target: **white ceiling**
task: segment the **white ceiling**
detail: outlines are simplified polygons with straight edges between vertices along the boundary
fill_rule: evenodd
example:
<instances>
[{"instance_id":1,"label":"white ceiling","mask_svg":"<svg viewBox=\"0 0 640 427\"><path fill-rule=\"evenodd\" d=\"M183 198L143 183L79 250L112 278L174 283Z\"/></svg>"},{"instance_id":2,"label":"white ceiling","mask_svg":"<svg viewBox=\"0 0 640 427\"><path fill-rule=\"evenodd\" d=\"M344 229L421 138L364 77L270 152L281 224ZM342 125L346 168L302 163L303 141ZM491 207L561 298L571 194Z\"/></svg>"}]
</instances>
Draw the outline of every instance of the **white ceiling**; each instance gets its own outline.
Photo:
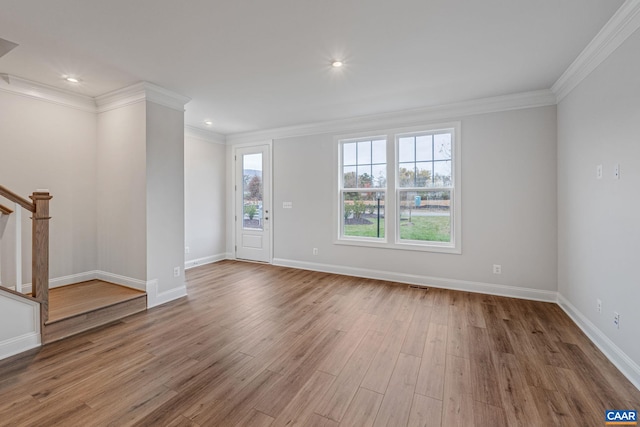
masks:
<instances>
[{"instance_id":1,"label":"white ceiling","mask_svg":"<svg viewBox=\"0 0 640 427\"><path fill-rule=\"evenodd\" d=\"M205 128L204 119L212 119L211 131L227 134L445 104L486 97L550 88L624 1L620 0L251 0L34 0L28 1L0 0L0 37L20 45L0 59L0 71L93 97L145 80L193 99L186 107L186 123ZM66 74L77 75L83 81L75 87L61 79ZM329 67L332 58L342 59L346 65L339 70Z\"/></svg>"}]
</instances>

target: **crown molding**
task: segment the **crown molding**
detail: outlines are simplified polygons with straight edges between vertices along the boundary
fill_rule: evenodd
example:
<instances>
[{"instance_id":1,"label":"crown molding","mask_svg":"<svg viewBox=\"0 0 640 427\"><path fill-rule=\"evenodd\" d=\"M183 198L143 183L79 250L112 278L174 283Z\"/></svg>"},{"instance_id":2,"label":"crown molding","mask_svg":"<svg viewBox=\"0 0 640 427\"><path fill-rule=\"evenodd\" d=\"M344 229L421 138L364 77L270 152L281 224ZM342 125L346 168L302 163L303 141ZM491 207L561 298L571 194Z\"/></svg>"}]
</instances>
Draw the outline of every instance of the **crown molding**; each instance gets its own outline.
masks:
<instances>
[{"instance_id":1,"label":"crown molding","mask_svg":"<svg viewBox=\"0 0 640 427\"><path fill-rule=\"evenodd\" d=\"M191 101L191 98L179 94L151 83L143 82L146 92L148 101L183 112L185 105Z\"/></svg>"},{"instance_id":2,"label":"crown molding","mask_svg":"<svg viewBox=\"0 0 640 427\"><path fill-rule=\"evenodd\" d=\"M640 28L640 0L627 0L617 11L587 46L554 84L551 89L559 102L565 97L576 87L631 35Z\"/></svg>"},{"instance_id":3,"label":"crown molding","mask_svg":"<svg viewBox=\"0 0 640 427\"><path fill-rule=\"evenodd\" d=\"M8 74L0 73L0 91L12 93L43 101L92 113L96 113L96 104L93 98L50 86L25 79Z\"/></svg>"},{"instance_id":4,"label":"crown molding","mask_svg":"<svg viewBox=\"0 0 640 427\"><path fill-rule=\"evenodd\" d=\"M226 145L226 137L221 134L189 124L185 124L185 136L217 144Z\"/></svg>"},{"instance_id":5,"label":"crown molding","mask_svg":"<svg viewBox=\"0 0 640 427\"><path fill-rule=\"evenodd\" d=\"M0 73L0 91L8 92L51 103L93 113L99 113L145 100L184 112L184 105L189 102L190 98L178 94L148 82L141 82L94 98L89 96L82 95L55 87L32 81L5 73Z\"/></svg>"},{"instance_id":6,"label":"crown molding","mask_svg":"<svg viewBox=\"0 0 640 427\"><path fill-rule=\"evenodd\" d=\"M133 85L104 94L95 98L98 113L100 113L119 108L145 100L173 109L180 111L184 111L184 107L191 99L148 82L140 82Z\"/></svg>"},{"instance_id":7,"label":"crown molding","mask_svg":"<svg viewBox=\"0 0 640 427\"><path fill-rule=\"evenodd\" d=\"M529 108L556 105L556 97L549 89L480 99L430 107L344 119L250 132L226 135L227 144L237 144L265 140L286 138L326 133L342 133L372 129L399 127L418 125L438 120L445 120L474 115Z\"/></svg>"},{"instance_id":8,"label":"crown molding","mask_svg":"<svg viewBox=\"0 0 640 427\"><path fill-rule=\"evenodd\" d=\"M96 97L95 99L97 107L97 112L101 113L134 104L142 101L146 99L146 94L144 88L144 81L136 84L107 93Z\"/></svg>"}]
</instances>

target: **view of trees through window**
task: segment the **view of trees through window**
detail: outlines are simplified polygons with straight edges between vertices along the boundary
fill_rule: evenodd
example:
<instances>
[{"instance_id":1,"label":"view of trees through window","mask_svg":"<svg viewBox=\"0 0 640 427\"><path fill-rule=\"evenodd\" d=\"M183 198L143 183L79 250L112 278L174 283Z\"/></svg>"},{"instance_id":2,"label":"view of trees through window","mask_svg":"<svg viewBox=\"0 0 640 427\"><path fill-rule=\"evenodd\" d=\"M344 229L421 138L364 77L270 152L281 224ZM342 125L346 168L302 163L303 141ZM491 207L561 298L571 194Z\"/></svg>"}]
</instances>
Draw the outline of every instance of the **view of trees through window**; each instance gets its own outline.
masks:
<instances>
[{"instance_id":1,"label":"view of trees through window","mask_svg":"<svg viewBox=\"0 0 640 427\"><path fill-rule=\"evenodd\" d=\"M385 212L392 222L386 225L396 227L396 242L417 243L452 243L452 203L454 187L452 170L453 162L453 129L395 135L395 157L391 163L387 164L387 138L375 138L341 142L341 180L340 197L342 218L341 237L354 238L371 238L385 240ZM395 188L387 188L389 173L395 174ZM393 190L393 200L385 197L388 190Z\"/></svg>"},{"instance_id":2,"label":"view of trees through window","mask_svg":"<svg viewBox=\"0 0 640 427\"><path fill-rule=\"evenodd\" d=\"M349 142L342 143L342 170L343 176L342 187L345 191L342 194L343 235L348 236L360 236L378 238L384 238L384 208L385 190L387 182L386 175L386 139L374 139L365 141Z\"/></svg>"},{"instance_id":3,"label":"view of trees through window","mask_svg":"<svg viewBox=\"0 0 640 427\"><path fill-rule=\"evenodd\" d=\"M263 193L262 170L262 153L243 155L243 228L263 229L262 218Z\"/></svg>"},{"instance_id":4,"label":"view of trees through window","mask_svg":"<svg viewBox=\"0 0 640 427\"><path fill-rule=\"evenodd\" d=\"M397 137L398 158L397 162L398 184L400 188L398 193L400 240L446 242L451 242L451 200L452 174L452 132L443 132L427 133ZM424 191L425 188L433 188L433 191Z\"/></svg>"}]
</instances>

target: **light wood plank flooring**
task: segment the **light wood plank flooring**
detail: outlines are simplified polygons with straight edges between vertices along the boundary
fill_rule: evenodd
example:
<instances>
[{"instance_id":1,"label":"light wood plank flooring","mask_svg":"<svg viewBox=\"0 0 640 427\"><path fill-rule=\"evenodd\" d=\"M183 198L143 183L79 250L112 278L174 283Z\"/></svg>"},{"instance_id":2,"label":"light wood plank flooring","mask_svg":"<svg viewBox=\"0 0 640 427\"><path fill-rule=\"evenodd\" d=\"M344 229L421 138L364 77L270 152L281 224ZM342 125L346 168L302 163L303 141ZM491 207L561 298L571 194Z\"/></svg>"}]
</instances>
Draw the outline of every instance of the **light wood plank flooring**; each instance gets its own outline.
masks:
<instances>
[{"instance_id":1,"label":"light wood plank flooring","mask_svg":"<svg viewBox=\"0 0 640 427\"><path fill-rule=\"evenodd\" d=\"M615 369L556 305L483 295L434 289L422 290L385 282L255 264L226 261L188 271L189 297L133 316L112 325L51 344L22 356L0 362L0 426L128 426L542 426L604 426L604 409L640 409L640 393Z\"/></svg>"},{"instance_id":2,"label":"light wood plank flooring","mask_svg":"<svg viewBox=\"0 0 640 427\"><path fill-rule=\"evenodd\" d=\"M92 311L101 308L144 296L145 292L106 282L99 280L91 280L83 282L50 289L49 298L50 303L49 312L49 323L55 322L78 314Z\"/></svg>"},{"instance_id":3,"label":"light wood plank flooring","mask_svg":"<svg viewBox=\"0 0 640 427\"><path fill-rule=\"evenodd\" d=\"M147 304L145 292L98 280L88 281L51 289L50 294L49 319L45 324L42 338L44 343L49 343L75 335L85 331L117 321L133 314L146 310Z\"/></svg>"}]
</instances>

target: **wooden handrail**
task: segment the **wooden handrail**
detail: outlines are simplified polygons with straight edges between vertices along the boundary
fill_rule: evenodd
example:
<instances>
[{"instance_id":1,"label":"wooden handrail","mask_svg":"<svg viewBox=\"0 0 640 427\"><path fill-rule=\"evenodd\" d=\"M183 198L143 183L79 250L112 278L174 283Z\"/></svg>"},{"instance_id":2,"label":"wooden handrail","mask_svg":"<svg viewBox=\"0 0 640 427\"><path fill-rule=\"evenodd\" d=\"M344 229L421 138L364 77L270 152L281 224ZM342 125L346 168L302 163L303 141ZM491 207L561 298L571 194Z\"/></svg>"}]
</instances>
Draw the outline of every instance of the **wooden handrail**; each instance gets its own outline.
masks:
<instances>
[{"instance_id":1,"label":"wooden handrail","mask_svg":"<svg viewBox=\"0 0 640 427\"><path fill-rule=\"evenodd\" d=\"M49 301L49 202L52 197L47 191L36 191L30 196L32 203L14 193L3 186L0 186L0 196L8 199L19 205L25 209L33 213L32 220L32 294L30 299L38 302L40 306L40 311L41 331L44 331L44 324L48 319ZM12 293L20 294L20 292L13 291ZM3 212L8 209L3 206ZM15 241L19 241L19 235ZM16 289L20 290L18 284Z\"/></svg>"},{"instance_id":2,"label":"wooden handrail","mask_svg":"<svg viewBox=\"0 0 640 427\"><path fill-rule=\"evenodd\" d=\"M25 299L36 302L41 303L41 301L37 298L36 298L31 295L30 295L15 291L15 290L0 286L0 291L6 292Z\"/></svg>"},{"instance_id":3,"label":"wooden handrail","mask_svg":"<svg viewBox=\"0 0 640 427\"><path fill-rule=\"evenodd\" d=\"M14 211L0 204L0 214L9 215Z\"/></svg>"},{"instance_id":4,"label":"wooden handrail","mask_svg":"<svg viewBox=\"0 0 640 427\"><path fill-rule=\"evenodd\" d=\"M18 204L27 210L31 212L35 212L35 205L27 200L23 198L9 190L5 187L0 185L0 196L4 197L13 202Z\"/></svg>"}]
</instances>

